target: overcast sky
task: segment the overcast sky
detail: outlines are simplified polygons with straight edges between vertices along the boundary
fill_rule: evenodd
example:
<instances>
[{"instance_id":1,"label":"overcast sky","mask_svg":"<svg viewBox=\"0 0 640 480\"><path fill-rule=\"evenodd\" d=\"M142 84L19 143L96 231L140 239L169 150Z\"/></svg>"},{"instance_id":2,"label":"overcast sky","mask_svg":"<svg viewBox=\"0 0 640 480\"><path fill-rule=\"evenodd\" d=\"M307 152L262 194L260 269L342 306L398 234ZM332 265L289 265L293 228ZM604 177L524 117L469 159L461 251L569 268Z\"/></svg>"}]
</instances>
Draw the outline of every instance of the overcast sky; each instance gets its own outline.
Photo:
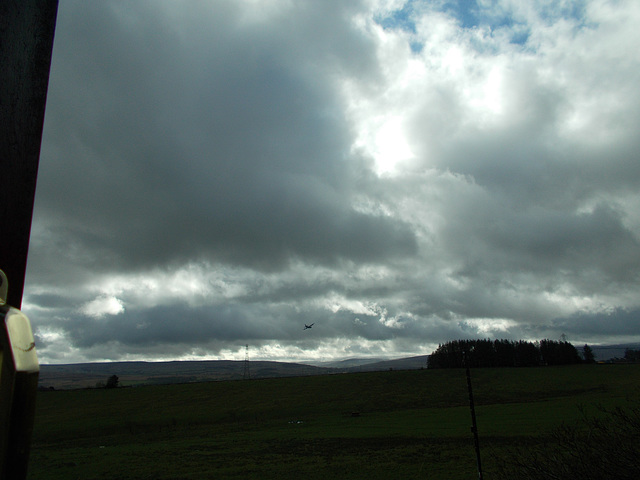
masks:
<instances>
[{"instance_id":1,"label":"overcast sky","mask_svg":"<svg viewBox=\"0 0 640 480\"><path fill-rule=\"evenodd\" d=\"M439 343L462 338L559 339L563 333L576 345L640 341L640 3L635 0L330 1L252 0L95 2L60 0L23 308L32 320L41 363L117 360L243 359L246 343L252 359L306 361L353 357L407 356L431 353Z\"/></svg>"}]
</instances>

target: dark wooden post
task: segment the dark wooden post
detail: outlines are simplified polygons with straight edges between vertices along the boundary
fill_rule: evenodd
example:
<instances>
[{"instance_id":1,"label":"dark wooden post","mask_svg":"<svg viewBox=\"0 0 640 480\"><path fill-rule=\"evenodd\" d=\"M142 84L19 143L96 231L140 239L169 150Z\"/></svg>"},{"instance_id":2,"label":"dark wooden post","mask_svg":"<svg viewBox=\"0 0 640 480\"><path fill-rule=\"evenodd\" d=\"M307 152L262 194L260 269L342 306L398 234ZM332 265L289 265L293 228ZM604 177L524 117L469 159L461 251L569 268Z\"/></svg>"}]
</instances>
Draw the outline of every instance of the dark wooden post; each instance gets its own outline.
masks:
<instances>
[{"instance_id":1,"label":"dark wooden post","mask_svg":"<svg viewBox=\"0 0 640 480\"><path fill-rule=\"evenodd\" d=\"M40 150L57 10L59 0L1 0L0 5L0 269L4 270L9 280L7 303L17 308L21 307L25 276Z\"/></svg>"}]
</instances>

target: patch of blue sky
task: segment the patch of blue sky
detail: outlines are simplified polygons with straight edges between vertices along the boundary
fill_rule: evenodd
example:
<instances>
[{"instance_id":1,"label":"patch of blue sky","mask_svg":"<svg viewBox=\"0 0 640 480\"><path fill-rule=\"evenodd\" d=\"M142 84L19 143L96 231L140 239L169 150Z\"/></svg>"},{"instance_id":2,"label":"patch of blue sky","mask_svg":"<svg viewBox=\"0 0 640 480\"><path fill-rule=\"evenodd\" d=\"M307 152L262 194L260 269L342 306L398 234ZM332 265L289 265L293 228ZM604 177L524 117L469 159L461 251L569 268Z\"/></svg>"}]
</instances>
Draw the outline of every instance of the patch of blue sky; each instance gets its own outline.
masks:
<instances>
[{"instance_id":1,"label":"patch of blue sky","mask_svg":"<svg viewBox=\"0 0 640 480\"><path fill-rule=\"evenodd\" d=\"M560 19L574 20L580 26L585 26L585 16L587 0L573 0L566 2L551 2L544 6L540 11L540 18L548 23L552 23Z\"/></svg>"},{"instance_id":2,"label":"patch of blue sky","mask_svg":"<svg viewBox=\"0 0 640 480\"><path fill-rule=\"evenodd\" d=\"M475 0L458 0L454 1L448 0L442 3L441 10L457 19L460 24L463 28L471 28L478 27L481 23L481 15L479 6Z\"/></svg>"},{"instance_id":3,"label":"patch of blue sky","mask_svg":"<svg viewBox=\"0 0 640 480\"><path fill-rule=\"evenodd\" d=\"M421 42L416 41L412 39L409 43L412 52L415 53L419 53L423 50L424 46L425 45Z\"/></svg>"},{"instance_id":4,"label":"patch of blue sky","mask_svg":"<svg viewBox=\"0 0 640 480\"><path fill-rule=\"evenodd\" d=\"M444 0L441 9L458 19L463 28L472 28L482 26L488 26L492 28L512 27L520 23L520 20L514 18L514 13L512 9L505 5L499 0ZM551 23L561 18L580 22L584 17L587 0L569 0L562 1L539 2L537 8L540 18Z\"/></svg>"},{"instance_id":5,"label":"patch of blue sky","mask_svg":"<svg viewBox=\"0 0 640 480\"><path fill-rule=\"evenodd\" d=\"M416 34L415 15L415 4L421 3L421 0L409 0L403 4L402 8L394 11L389 15L376 17L374 20L385 29L394 30L402 30L408 33L412 36ZM420 42L413 39L409 42L411 50L415 53L419 53L422 49L424 45Z\"/></svg>"},{"instance_id":6,"label":"patch of blue sky","mask_svg":"<svg viewBox=\"0 0 640 480\"><path fill-rule=\"evenodd\" d=\"M495 1L489 7L484 1L480 6L476 0L446 0L442 1L426 0L407 0L400 8L385 16L379 16L373 19L385 29L405 31L412 36L416 34L416 15L425 14L429 11L440 11L456 19L462 28L469 29L488 26L492 29L503 28L510 28L513 32L511 43L525 44L529 36L528 30L506 15L498 15L499 8L492 8ZM414 37L410 43L412 51L417 52L422 51L423 45Z\"/></svg>"},{"instance_id":7,"label":"patch of blue sky","mask_svg":"<svg viewBox=\"0 0 640 480\"><path fill-rule=\"evenodd\" d=\"M402 30L408 33L411 38L409 45L413 53L420 53L425 45L415 39L416 29L414 4L420 3L420 0L408 0L400 9L392 11L390 15L385 16L381 16L374 18L375 22L377 23L386 30Z\"/></svg>"},{"instance_id":8,"label":"patch of blue sky","mask_svg":"<svg viewBox=\"0 0 640 480\"><path fill-rule=\"evenodd\" d=\"M508 31L510 43L526 48L531 47L527 45L531 31L526 19L516 17L512 9L504 6L500 0L407 0L401 7L384 16L376 17L375 21L385 29L406 31L410 37L410 46L413 52L420 52L423 47L416 35L416 16L426 14L430 11L439 11L456 19L461 28L467 29L482 28L487 28L492 32L500 30L503 34ZM588 27L584 20L587 0L571 0L564 2L541 2L538 8L538 16L543 22L553 23L561 19L572 20L578 28Z\"/></svg>"},{"instance_id":9,"label":"patch of blue sky","mask_svg":"<svg viewBox=\"0 0 640 480\"><path fill-rule=\"evenodd\" d=\"M529 29L526 24L519 21L514 18L509 11L500 8L496 0L489 2L480 2L480 4L475 0L456 0L454 1L446 1L443 5L443 11L457 19L461 27L466 29L481 28L488 28L492 31L499 30L507 30L511 32L510 42L514 44L525 45L529 37L530 33Z\"/></svg>"},{"instance_id":10,"label":"patch of blue sky","mask_svg":"<svg viewBox=\"0 0 640 480\"><path fill-rule=\"evenodd\" d=\"M401 9L395 10L386 16L379 16L373 19L385 29L393 30L398 29L406 31L410 33L416 33L415 21L413 17L416 0L409 0L404 3Z\"/></svg>"}]
</instances>

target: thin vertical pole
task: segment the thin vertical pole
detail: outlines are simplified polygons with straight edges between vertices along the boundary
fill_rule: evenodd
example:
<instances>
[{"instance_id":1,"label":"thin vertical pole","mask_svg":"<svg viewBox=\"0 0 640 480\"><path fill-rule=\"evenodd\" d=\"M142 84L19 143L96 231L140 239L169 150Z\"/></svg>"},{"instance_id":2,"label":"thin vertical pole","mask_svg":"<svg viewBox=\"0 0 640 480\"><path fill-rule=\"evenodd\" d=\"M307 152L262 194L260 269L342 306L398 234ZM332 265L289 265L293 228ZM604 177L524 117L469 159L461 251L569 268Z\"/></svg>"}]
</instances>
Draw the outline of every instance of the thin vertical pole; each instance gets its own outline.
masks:
<instances>
[{"instance_id":1,"label":"thin vertical pole","mask_svg":"<svg viewBox=\"0 0 640 480\"><path fill-rule=\"evenodd\" d=\"M480 451L477 424L476 420L475 407L472 387L469 364L466 350L464 353L464 361L466 369L466 375L470 408L472 424L471 430L473 434L476 455L478 475L478 480L483 480Z\"/></svg>"}]
</instances>

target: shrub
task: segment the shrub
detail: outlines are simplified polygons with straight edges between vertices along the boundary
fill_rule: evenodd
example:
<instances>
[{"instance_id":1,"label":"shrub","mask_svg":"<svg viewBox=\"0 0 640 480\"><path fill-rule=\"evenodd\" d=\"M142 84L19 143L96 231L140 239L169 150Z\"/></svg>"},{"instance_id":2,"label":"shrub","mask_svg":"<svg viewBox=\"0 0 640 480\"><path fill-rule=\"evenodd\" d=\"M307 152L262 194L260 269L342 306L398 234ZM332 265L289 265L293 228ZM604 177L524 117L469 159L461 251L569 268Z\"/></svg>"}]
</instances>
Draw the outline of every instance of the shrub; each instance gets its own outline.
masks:
<instances>
[{"instance_id":1,"label":"shrub","mask_svg":"<svg viewBox=\"0 0 640 480\"><path fill-rule=\"evenodd\" d=\"M118 387L119 382L119 378L115 375L113 375L109 377L106 384L106 388L114 388Z\"/></svg>"},{"instance_id":2,"label":"shrub","mask_svg":"<svg viewBox=\"0 0 640 480\"><path fill-rule=\"evenodd\" d=\"M589 416L584 413L581 421L575 425L563 425L554 432L548 442L536 445L532 439L527 440L528 445L509 449L507 453L496 459L499 469L497 479L541 480L577 479L586 480L616 480L637 479L640 471L640 406L629 409L602 410L598 416Z\"/></svg>"}]
</instances>

